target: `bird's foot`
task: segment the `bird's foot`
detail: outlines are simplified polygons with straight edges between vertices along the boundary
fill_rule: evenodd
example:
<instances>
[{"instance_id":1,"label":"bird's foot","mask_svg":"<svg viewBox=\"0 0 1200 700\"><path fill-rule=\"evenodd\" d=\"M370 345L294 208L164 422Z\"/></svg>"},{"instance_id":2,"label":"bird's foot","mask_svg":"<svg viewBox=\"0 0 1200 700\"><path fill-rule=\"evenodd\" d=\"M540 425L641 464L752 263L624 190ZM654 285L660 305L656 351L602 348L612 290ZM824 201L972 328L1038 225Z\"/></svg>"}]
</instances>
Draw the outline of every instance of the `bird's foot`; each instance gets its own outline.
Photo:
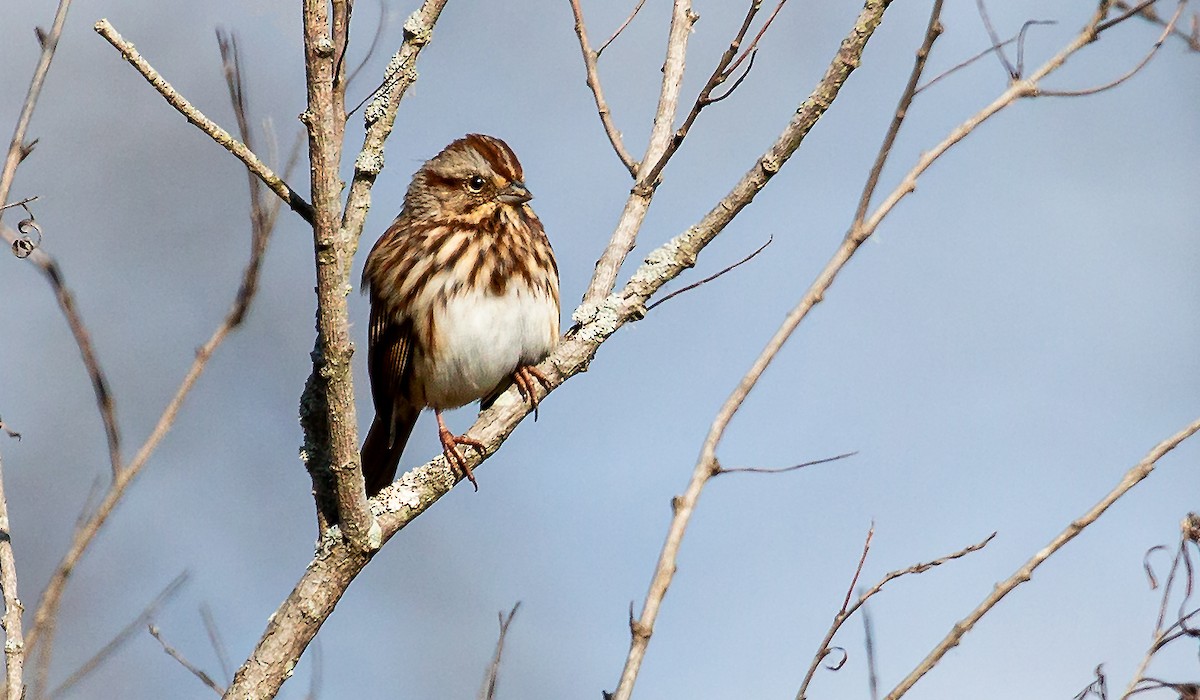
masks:
<instances>
[{"instance_id":1,"label":"bird's foot","mask_svg":"<svg viewBox=\"0 0 1200 700\"><path fill-rule=\"evenodd\" d=\"M535 382L539 383L548 391L552 386L551 380L547 377L534 365L519 367L513 374L513 381L522 397L530 404L533 409L535 422L537 419L540 400L537 394Z\"/></svg>"},{"instance_id":2,"label":"bird's foot","mask_svg":"<svg viewBox=\"0 0 1200 700\"><path fill-rule=\"evenodd\" d=\"M466 435L456 436L447 428L441 416L441 412L437 410L436 415L438 426L438 432L444 456L451 469L461 478L465 477L478 492L478 485L471 468L458 446L467 445L474 447L482 454L485 450L485 445L480 441Z\"/></svg>"}]
</instances>

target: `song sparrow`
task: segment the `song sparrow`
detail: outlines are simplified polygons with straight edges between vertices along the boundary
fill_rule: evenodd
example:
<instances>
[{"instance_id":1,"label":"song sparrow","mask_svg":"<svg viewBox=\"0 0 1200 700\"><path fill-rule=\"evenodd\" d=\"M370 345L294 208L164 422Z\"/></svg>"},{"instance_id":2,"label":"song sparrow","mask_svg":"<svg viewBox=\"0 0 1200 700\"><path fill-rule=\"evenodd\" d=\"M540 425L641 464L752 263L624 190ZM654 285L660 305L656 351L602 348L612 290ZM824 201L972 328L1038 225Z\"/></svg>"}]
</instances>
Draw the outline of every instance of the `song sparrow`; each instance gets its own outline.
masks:
<instances>
[{"instance_id":1,"label":"song sparrow","mask_svg":"<svg viewBox=\"0 0 1200 700\"><path fill-rule=\"evenodd\" d=\"M451 434L442 418L442 411L480 399L484 409L514 383L536 410L536 380L548 386L546 378L532 366L546 357L558 342L559 300L557 264L542 225L527 202L532 198L524 183L522 168L508 144L492 136L471 134L448 145L413 176L400 214L372 248L363 271L363 290L370 295L369 374L376 415L362 448L361 460L368 496L374 495L393 481L400 457L421 409L434 408L443 451L449 464L478 487L458 444L484 448L476 439Z\"/></svg>"}]
</instances>

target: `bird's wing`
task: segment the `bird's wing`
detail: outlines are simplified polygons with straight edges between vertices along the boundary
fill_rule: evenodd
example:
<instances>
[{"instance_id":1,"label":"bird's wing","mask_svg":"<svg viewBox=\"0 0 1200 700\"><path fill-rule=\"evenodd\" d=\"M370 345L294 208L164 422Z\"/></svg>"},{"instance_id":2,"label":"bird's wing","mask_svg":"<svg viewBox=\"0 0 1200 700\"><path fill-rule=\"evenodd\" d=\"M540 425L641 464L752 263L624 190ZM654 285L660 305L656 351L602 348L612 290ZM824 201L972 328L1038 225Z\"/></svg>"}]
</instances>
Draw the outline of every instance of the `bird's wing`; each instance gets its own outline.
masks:
<instances>
[{"instance_id":1,"label":"bird's wing","mask_svg":"<svg viewBox=\"0 0 1200 700\"><path fill-rule=\"evenodd\" d=\"M396 425L395 404L408 394L405 385L412 354L412 323L407 321L399 321L389 313L383 300L372 299L369 334L368 368L373 400L377 416L388 428L388 446L392 446L396 439Z\"/></svg>"}]
</instances>

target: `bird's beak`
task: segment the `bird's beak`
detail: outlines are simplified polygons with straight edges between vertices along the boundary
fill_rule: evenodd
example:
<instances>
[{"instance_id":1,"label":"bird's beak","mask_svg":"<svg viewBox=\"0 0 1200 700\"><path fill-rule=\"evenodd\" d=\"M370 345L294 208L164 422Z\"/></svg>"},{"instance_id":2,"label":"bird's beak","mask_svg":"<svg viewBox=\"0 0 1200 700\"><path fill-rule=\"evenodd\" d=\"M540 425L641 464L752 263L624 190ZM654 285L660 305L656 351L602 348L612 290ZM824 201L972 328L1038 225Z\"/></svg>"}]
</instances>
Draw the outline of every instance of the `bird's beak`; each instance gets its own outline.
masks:
<instances>
[{"instance_id":1,"label":"bird's beak","mask_svg":"<svg viewBox=\"0 0 1200 700\"><path fill-rule=\"evenodd\" d=\"M503 203L516 206L523 204L531 200L533 196L526 187L524 183L519 181L514 181L506 187L498 192L496 199Z\"/></svg>"}]
</instances>

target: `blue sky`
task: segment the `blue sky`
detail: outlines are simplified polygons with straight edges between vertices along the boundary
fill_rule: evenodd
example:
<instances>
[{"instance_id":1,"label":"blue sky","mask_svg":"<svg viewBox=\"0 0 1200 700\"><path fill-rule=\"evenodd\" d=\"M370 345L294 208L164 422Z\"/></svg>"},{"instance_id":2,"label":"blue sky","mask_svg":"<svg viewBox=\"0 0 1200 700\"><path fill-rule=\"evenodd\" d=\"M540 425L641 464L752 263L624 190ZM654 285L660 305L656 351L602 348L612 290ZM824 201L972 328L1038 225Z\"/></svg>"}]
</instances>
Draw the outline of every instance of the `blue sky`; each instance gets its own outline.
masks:
<instances>
[{"instance_id":1,"label":"blue sky","mask_svg":"<svg viewBox=\"0 0 1200 700\"><path fill-rule=\"evenodd\" d=\"M1143 72L1118 89L1087 98L1026 100L998 116L936 164L860 252L786 347L731 425L719 455L725 466L783 466L856 449L856 458L780 476L722 476L704 492L648 654L637 698L791 697L847 587L871 521L877 530L863 582L999 533L988 549L947 567L894 583L872 604L881 685L889 689L989 591L1106 492L1156 443L1197 417L1200 406L1200 203L1199 56L1171 40ZM714 272L773 238L775 243L746 267L667 303L605 343L588 373L571 380L479 472L480 492L459 487L395 538L351 588L319 636L324 698L461 698L476 693L496 635L496 613L523 601L507 645L500 698L594 697L615 686L628 643L627 607L643 597L668 522L670 497L683 489L714 413L842 238L923 30L929 3L896 2L838 101L783 170L674 286ZM41 142L20 171L12 197L36 195L45 248L60 260L113 386L128 454L145 438L199 346L226 311L250 245L242 166L173 112L90 28L105 16L183 93L220 123L233 127L212 29L238 32L254 117L270 119L286 150L304 106L298 8L279 2L156 3L79 0L73 9L30 134ZM267 256L261 290L245 327L219 350L172 431L73 578L64 603L52 678L64 679L184 569L190 582L158 618L166 639L212 673L219 670L197 610L208 604L236 665L245 656L313 553L314 523L296 416L313 336L312 241L300 219L284 211ZM411 172L449 141L471 131L502 136L517 152L561 265L565 320L582 293L631 186L595 116L566 1L450 4L419 64L420 80L402 107L375 192L364 246L397 214ZM1098 662L1121 688L1145 650L1158 606L1140 564L1147 547L1176 541L1178 520L1196 507L1198 446L1185 443L1158 471L988 616L909 697L1071 697L1088 683ZM23 598L30 609L62 551L93 480L108 473L103 434L78 354L47 287L31 267L7 257L0 264L0 415L25 438L1 443ZM695 222L755 162L824 70L859 6L849 3L789 3L762 44L754 71L735 96L704 112L665 176L625 274L653 247ZM599 64L613 112L632 152L642 153L655 103L670 3L653 1ZM918 97L880 189L886 193L920 154L1006 87L998 61L984 60ZM212 696L141 634L66 698ZM1148 22L1130 22L1073 58L1047 85L1066 89L1105 83L1137 62L1159 34ZM0 123L13 124L37 54L30 26L49 23L53 2L5 6ZM1026 65L1048 58L1084 23L1093 3L992 2L998 33L1008 37L1027 19L1059 20L1029 32ZM683 96L695 96L740 20L744 4L700 1ZM971 1L949 0L929 74L956 64L989 43ZM818 673L812 697L867 697L861 626L852 622L835 641L851 654L843 671ZM383 46L350 93L358 100L374 86L412 6L393 8ZM605 39L629 8L595 1L584 4L594 42ZM401 468L422 463L438 450L433 419L419 422ZM1195 678L1194 650L1177 649L1152 670L1164 678ZM352 31L356 61L370 39L378 9L360 1ZM280 697L303 698L313 666L308 656ZM356 357L361 428L370 420L363 352ZM353 294L350 311L361 349L365 348L366 300ZM349 153L361 143L358 117L349 122ZM452 413L450 426L465 430L473 410Z\"/></svg>"}]
</instances>

